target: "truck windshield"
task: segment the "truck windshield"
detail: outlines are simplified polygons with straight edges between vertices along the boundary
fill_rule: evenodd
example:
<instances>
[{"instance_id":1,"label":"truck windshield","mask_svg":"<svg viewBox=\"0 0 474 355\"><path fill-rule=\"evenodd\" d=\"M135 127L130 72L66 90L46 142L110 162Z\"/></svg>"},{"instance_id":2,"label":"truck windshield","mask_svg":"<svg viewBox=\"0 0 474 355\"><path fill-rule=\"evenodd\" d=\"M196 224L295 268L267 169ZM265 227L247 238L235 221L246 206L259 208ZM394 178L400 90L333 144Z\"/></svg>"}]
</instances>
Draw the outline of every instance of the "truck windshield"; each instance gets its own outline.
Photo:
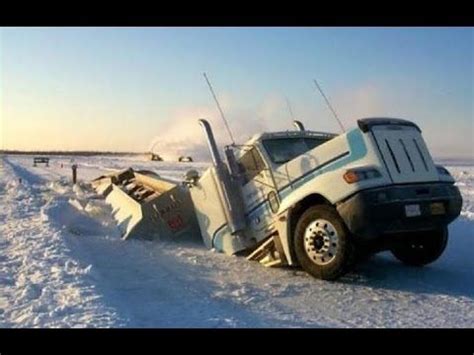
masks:
<instances>
[{"instance_id":1,"label":"truck windshield","mask_svg":"<svg viewBox=\"0 0 474 355\"><path fill-rule=\"evenodd\" d=\"M298 138L281 138L267 139L262 142L272 161L276 164L281 164L285 163L310 150L320 145L329 140L328 138L304 138L300 137Z\"/></svg>"}]
</instances>

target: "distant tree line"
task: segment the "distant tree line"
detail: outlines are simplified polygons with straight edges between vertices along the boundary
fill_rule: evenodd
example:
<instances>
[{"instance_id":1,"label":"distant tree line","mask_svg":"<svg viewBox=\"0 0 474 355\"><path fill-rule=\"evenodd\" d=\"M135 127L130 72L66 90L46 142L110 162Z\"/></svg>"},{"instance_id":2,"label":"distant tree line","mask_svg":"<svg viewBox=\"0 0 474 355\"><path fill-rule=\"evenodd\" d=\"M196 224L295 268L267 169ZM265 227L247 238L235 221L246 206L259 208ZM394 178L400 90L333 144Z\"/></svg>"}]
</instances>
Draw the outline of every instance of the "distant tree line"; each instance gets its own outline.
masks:
<instances>
[{"instance_id":1,"label":"distant tree line","mask_svg":"<svg viewBox=\"0 0 474 355\"><path fill-rule=\"evenodd\" d=\"M126 155L133 156L147 154L140 152L122 152L100 151L34 151L12 150L0 150L0 154L4 154L27 155L54 155L77 156L89 156L102 155L115 156L122 155L120 156Z\"/></svg>"}]
</instances>

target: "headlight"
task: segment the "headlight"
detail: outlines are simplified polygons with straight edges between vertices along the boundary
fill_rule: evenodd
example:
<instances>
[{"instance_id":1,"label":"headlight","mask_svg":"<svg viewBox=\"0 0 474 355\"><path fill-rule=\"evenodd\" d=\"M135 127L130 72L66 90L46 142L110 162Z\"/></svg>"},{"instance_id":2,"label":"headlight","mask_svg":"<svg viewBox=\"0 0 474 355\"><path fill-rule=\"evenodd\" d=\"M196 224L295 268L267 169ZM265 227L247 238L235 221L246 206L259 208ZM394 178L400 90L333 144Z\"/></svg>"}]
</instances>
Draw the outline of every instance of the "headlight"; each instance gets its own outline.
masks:
<instances>
[{"instance_id":1,"label":"headlight","mask_svg":"<svg viewBox=\"0 0 474 355\"><path fill-rule=\"evenodd\" d=\"M447 169L442 166L437 165L436 168L438 172L438 174L442 175L451 176L451 175Z\"/></svg>"},{"instance_id":2,"label":"headlight","mask_svg":"<svg viewBox=\"0 0 474 355\"><path fill-rule=\"evenodd\" d=\"M343 176L344 180L349 184L364 180L372 179L381 177L382 176L380 172L376 169L374 168L358 168L356 169L350 169L345 172Z\"/></svg>"}]
</instances>

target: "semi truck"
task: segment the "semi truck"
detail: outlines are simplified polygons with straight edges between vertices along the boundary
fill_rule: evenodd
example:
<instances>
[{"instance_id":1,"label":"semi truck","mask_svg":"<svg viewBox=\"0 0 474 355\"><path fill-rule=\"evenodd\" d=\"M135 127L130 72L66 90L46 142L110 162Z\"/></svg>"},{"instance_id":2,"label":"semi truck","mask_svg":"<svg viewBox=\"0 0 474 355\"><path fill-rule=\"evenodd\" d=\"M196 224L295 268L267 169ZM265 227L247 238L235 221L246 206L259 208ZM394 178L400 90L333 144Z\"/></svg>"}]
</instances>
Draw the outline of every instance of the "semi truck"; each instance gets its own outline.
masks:
<instances>
[{"instance_id":1,"label":"semi truck","mask_svg":"<svg viewBox=\"0 0 474 355\"><path fill-rule=\"evenodd\" d=\"M116 211L121 209L119 220L127 237L159 238L188 235L200 237L207 247L232 255L240 255L268 266L299 266L316 278L333 281L348 272L360 259L378 252L390 250L396 258L407 265L422 266L433 262L441 256L448 243L448 226L461 212L462 198L453 178L446 168L434 163L418 125L411 121L394 118L365 118L357 120L357 126L341 134L306 130L301 122L295 120L296 130L259 133L242 145L234 144L225 146L222 159L209 122L204 119L198 120L206 136L213 165L201 174L194 170L188 171L182 182L172 184L157 175L129 171L126 181L115 176L98 178L94 183L112 204L117 201ZM157 193L148 193L148 202L135 199L133 191L146 188ZM126 199L130 199L137 205L132 208L122 208ZM158 191L157 187L166 186L166 191Z\"/></svg>"}]
</instances>

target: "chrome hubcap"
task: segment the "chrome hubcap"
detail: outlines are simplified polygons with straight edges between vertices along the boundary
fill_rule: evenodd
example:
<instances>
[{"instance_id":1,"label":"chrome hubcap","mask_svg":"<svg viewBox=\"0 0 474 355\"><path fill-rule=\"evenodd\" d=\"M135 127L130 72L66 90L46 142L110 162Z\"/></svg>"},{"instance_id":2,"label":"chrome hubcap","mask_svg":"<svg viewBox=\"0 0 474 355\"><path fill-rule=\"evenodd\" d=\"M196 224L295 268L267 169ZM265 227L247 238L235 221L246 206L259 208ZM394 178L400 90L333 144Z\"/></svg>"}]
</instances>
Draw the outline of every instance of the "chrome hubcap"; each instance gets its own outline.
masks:
<instances>
[{"instance_id":1,"label":"chrome hubcap","mask_svg":"<svg viewBox=\"0 0 474 355\"><path fill-rule=\"evenodd\" d=\"M333 261L336 255L338 244L338 233L334 226L328 221L324 219L317 219L309 224L305 230L304 241L305 252L314 263L318 265L325 265Z\"/></svg>"}]
</instances>

